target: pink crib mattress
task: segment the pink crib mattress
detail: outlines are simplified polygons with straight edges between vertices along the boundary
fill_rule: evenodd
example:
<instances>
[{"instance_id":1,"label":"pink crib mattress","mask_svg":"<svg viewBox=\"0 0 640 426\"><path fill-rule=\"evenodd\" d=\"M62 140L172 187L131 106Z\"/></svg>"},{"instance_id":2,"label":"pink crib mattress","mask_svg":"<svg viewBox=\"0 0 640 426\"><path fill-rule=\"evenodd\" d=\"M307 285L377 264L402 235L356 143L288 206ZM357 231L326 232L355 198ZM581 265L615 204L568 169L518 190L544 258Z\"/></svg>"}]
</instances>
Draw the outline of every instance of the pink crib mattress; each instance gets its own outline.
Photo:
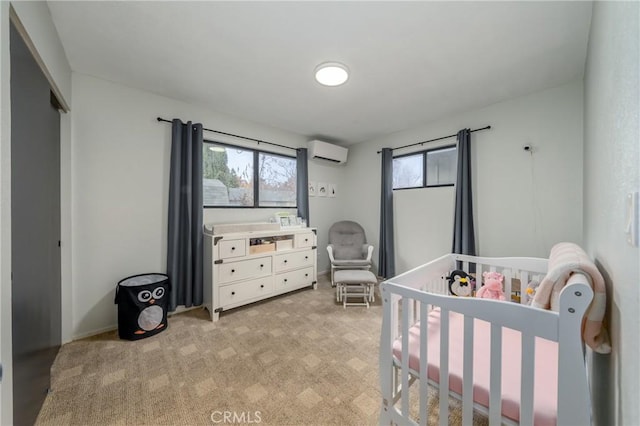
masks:
<instances>
[{"instance_id":1,"label":"pink crib mattress","mask_svg":"<svg viewBox=\"0 0 640 426\"><path fill-rule=\"evenodd\" d=\"M536 337L535 346L534 418L535 425L554 425L557 421L557 398L558 352L557 343ZM521 332L503 327L502 344L502 416L519 422L521 373ZM474 329L473 398L476 403L488 408L489 404L490 362L490 324L481 320L474 320ZM452 312L450 316L449 341L449 389L458 394L462 394L463 378L463 337L464 315ZM440 310L433 310L428 317L428 378L439 384L440 346ZM419 373L420 341L420 328L419 323L409 329L409 368ZM401 360L401 339L394 341L393 354L397 360Z\"/></svg>"}]
</instances>

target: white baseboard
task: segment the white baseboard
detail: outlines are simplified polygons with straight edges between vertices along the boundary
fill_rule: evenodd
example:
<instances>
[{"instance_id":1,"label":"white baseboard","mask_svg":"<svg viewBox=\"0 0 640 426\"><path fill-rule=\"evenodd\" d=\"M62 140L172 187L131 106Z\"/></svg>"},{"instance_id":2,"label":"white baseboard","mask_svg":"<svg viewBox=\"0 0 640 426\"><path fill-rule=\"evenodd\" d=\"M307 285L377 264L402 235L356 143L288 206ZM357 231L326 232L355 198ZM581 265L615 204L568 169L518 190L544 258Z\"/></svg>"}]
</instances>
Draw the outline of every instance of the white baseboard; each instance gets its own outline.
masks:
<instances>
[{"instance_id":1,"label":"white baseboard","mask_svg":"<svg viewBox=\"0 0 640 426\"><path fill-rule=\"evenodd\" d=\"M62 343L69 343L72 341L80 340L86 338L112 331L117 330L118 327L116 323L113 325L107 326L102 328L78 334L73 335L71 341L65 342Z\"/></svg>"},{"instance_id":2,"label":"white baseboard","mask_svg":"<svg viewBox=\"0 0 640 426\"><path fill-rule=\"evenodd\" d=\"M79 334L74 335L71 340L62 342L62 344L70 343L70 342L98 335L104 333L114 331L118 329L118 325L114 324L109 326ZM203 306L194 306L187 308L181 305L176 308L176 310L168 313L168 317L181 313L196 309L203 309Z\"/></svg>"}]
</instances>

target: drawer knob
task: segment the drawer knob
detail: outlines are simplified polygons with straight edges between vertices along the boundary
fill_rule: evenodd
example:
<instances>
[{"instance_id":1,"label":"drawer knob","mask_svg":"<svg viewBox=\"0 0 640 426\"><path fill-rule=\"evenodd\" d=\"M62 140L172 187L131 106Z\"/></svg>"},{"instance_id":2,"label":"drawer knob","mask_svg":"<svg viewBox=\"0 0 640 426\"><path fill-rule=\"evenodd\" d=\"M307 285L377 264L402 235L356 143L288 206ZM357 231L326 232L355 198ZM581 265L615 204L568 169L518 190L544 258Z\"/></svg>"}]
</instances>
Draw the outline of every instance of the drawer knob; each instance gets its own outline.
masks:
<instances>
[{"instance_id":1,"label":"drawer knob","mask_svg":"<svg viewBox=\"0 0 640 426\"><path fill-rule=\"evenodd\" d=\"M261 283L260 288L264 288L264 285L262 284Z\"/></svg>"},{"instance_id":2,"label":"drawer knob","mask_svg":"<svg viewBox=\"0 0 640 426\"><path fill-rule=\"evenodd\" d=\"M232 296L236 294L235 293L233 290L231 293Z\"/></svg>"},{"instance_id":3,"label":"drawer knob","mask_svg":"<svg viewBox=\"0 0 640 426\"><path fill-rule=\"evenodd\" d=\"M308 273L305 273L305 277L308 277Z\"/></svg>"},{"instance_id":4,"label":"drawer knob","mask_svg":"<svg viewBox=\"0 0 640 426\"><path fill-rule=\"evenodd\" d=\"M289 261L285 259L284 262L285 263L287 263Z\"/></svg>"},{"instance_id":5,"label":"drawer knob","mask_svg":"<svg viewBox=\"0 0 640 426\"><path fill-rule=\"evenodd\" d=\"M287 282L289 280L285 279L284 278L284 282Z\"/></svg>"},{"instance_id":6,"label":"drawer knob","mask_svg":"<svg viewBox=\"0 0 640 426\"><path fill-rule=\"evenodd\" d=\"M236 249L235 247L231 247L231 249L232 251Z\"/></svg>"},{"instance_id":7,"label":"drawer knob","mask_svg":"<svg viewBox=\"0 0 640 426\"><path fill-rule=\"evenodd\" d=\"M261 263L260 268L263 268L265 266L262 264Z\"/></svg>"},{"instance_id":8,"label":"drawer knob","mask_svg":"<svg viewBox=\"0 0 640 426\"><path fill-rule=\"evenodd\" d=\"M304 241L307 242L308 242L308 239L306 237Z\"/></svg>"},{"instance_id":9,"label":"drawer knob","mask_svg":"<svg viewBox=\"0 0 640 426\"><path fill-rule=\"evenodd\" d=\"M232 268L231 273L234 273L235 271L235 269L233 269Z\"/></svg>"},{"instance_id":10,"label":"drawer knob","mask_svg":"<svg viewBox=\"0 0 640 426\"><path fill-rule=\"evenodd\" d=\"M309 259L308 258L308 256L305 256L305 260Z\"/></svg>"}]
</instances>

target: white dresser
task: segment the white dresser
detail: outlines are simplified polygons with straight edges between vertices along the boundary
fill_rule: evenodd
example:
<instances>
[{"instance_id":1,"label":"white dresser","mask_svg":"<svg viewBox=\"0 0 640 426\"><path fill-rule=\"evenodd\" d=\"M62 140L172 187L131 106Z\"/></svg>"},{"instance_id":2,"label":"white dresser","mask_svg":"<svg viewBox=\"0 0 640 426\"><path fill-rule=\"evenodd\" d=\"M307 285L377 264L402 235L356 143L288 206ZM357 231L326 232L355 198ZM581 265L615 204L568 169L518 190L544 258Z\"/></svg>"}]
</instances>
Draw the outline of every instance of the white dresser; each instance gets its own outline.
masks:
<instances>
[{"instance_id":1,"label":"white dresser","mask_svg":"<svg viewBox=\"0 0 640 426\"><path fill-rule=\"evenodd\" d=\"M317 237L315 228L280 229L274 225L266 226L244 226L239 224L230 227L214 226L205 226L204 235L204 304L210 313L212 321L217 321L220 312L298 289L312 286L315 290L317 283ZM268 227L277 229L263 230Z\"/></svg>"}]
</instances>

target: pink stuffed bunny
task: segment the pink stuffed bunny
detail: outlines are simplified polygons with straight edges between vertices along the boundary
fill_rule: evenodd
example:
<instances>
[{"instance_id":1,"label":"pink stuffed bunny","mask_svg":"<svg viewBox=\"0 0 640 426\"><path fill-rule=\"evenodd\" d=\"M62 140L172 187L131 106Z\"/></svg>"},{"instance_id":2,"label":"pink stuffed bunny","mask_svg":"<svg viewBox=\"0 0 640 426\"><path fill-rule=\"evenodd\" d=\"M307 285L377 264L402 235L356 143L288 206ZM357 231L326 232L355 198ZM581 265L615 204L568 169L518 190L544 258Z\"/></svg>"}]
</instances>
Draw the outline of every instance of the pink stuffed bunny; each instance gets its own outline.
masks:
<instances>
[{"instance_id":1,"label":"pink stuffed bunny","mask_svg":"<svg viewBox=\"0 0 640 426\"><path fill-rule=\"evenodd\" d=\"M481 298L486 298L498 300L506 300L502 287L502 284L504 277L501 273L495 272L483 272L484 281L484 285L477 291L476 297Z\"/></svg>"}]
</instances>

